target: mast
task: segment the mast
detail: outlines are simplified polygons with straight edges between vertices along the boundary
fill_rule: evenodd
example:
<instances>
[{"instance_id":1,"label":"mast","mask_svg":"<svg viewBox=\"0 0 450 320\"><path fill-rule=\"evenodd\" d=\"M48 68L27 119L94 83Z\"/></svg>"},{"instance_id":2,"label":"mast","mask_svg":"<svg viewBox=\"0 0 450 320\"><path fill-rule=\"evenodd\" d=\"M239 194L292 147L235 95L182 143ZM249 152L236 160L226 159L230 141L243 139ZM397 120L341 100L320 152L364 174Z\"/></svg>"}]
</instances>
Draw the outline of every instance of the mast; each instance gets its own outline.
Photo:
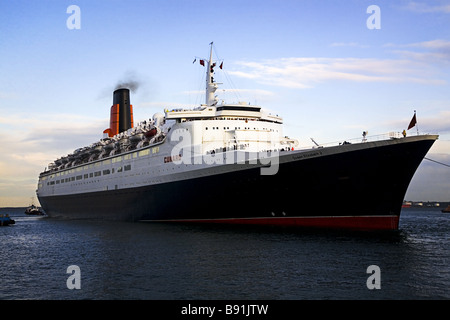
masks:
<instances>
[{"instance_id":1,"label":"mast","mask_svg":"<svg viewBox=\"0 0 450 320\"><path fill-rule=\"evenodd\" d=\"M211 42L210 45L211 46L210 51L210 55L209 60L207 63L206 87L206 105L208 106L212 106L216 105L218 101L214 94L218 87L218 84L214 82L214 68L217 64L213 63L212 58L213 42Z\"/></svg>"}]
</instances>

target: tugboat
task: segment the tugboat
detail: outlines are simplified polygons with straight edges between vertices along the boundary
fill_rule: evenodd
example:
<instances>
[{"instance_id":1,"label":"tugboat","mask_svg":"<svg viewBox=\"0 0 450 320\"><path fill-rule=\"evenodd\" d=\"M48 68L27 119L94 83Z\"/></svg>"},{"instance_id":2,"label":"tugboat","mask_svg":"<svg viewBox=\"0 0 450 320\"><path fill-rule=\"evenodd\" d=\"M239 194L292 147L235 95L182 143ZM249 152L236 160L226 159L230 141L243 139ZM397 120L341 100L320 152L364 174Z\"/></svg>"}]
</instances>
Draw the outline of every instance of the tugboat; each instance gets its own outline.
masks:
<instances>
[{"instance_id":1,"label":"tugboat","mask_svg":"<svg viewBox=\"0 0 450 320\"><path fill-rule=\"evenodd\" d=\"M441 211L441 212L446 213L450 213L450 205L448 205L447 208L446 208L442 210Z\"/></svg>"},{"instance_id":2,"label":"tugboat","mask_svg":"<svg viewBox=\"0 0 450 320\"><path fill-rule=\"evenodd\" d=\"M15 224L15 220L11 219L8 214L4 215L2 215L4 214L0 215L0 226L8 226L12 224Z\"/></svg>"},{"instance_id":3,"label":"tugboat","mask_svg":"<svg viewBox=\"0 0 450 320\"><path fill-rule=\"evenodd\" d=\"M25 210L25 214L30 215L44 215L44 213L37 207L33 204L32 204Z\"/></svg>"}]
</instances>

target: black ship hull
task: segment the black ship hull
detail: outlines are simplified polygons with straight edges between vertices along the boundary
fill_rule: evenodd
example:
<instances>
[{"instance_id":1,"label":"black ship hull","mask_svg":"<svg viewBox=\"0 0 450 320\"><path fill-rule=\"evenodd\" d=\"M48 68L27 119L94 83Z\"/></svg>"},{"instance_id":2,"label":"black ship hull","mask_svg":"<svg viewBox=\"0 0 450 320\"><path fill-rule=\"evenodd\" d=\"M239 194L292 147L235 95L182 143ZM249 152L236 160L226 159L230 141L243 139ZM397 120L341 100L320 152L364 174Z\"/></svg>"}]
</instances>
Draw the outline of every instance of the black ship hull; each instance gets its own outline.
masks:
<instances>
[{"instance_id":1,"label":"black ship hull","mask_svg":"<svg viewBox=\"0 0 450 320\"><path fill-rule=\"evenodd\" d=\"M279 225L289 225L315 227L357 229L398 229L401 206L409 184L417 168L438 136L420 136L382 142L376 142L314 149L314 152L304 153L289 152L281 153L278 171L275 175L261 175L260 167L250 166L234 171L136 188L67 195L39 197L41 206L50 217L139 221L169 221Z\"/></svg>"}]
</instances>

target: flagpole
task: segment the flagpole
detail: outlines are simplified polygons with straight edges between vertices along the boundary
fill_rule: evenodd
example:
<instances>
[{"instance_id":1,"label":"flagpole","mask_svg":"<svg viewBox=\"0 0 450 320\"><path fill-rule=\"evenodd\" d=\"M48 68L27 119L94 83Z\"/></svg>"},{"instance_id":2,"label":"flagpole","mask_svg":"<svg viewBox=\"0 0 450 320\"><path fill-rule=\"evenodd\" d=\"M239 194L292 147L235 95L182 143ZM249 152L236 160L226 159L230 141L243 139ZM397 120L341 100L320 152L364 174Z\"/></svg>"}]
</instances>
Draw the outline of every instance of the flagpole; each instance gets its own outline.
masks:
<instances>
[{"instance_id":1,"label":"flagpole","mask_svg":"<svg viewBox=\"0 0 450 320\"><path fill-rule=\"evenodd\" d=\"M416 119L416 130L418 136L419 134L418 125L417 118L417 116ZM414 110L414 115L416 116L416 110Z\"/></svg>"},{"instance_id":2,"label":"flagpole","mask_svg":"<svg viewBox=\"0 0 450 320\"><path fill-rule=\"evenodd\" d=\"M407 128L407 130L409 130L413 128L415 125L417 130L417 135L419 134L418 130L416 114L416 110L414 110L414 114L413 117L410 122Z\"/></svg>"}]
</instances>

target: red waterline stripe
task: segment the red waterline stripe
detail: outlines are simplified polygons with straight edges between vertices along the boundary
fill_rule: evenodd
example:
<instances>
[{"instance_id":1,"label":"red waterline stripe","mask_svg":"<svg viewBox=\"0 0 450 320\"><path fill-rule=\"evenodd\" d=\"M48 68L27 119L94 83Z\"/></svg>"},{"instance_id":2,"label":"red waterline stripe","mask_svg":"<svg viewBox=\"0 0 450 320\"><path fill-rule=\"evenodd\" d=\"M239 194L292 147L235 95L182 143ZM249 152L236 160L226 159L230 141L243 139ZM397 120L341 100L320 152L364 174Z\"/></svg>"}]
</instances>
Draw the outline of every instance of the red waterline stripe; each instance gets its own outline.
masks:
<instances>
[{"instance_id":1,"label":"red waterline stripe","mask_svg":"<svg viewBox=\"0 0 450 320\"><path fill-rule=\"evenodd\" d=\"M256 225L288 226L313 227L343 229L376 230L394 230L398 229L399 221L399 216L392 215L394 216L337 216L315 217L282 217L260 218L238 218L216 219L193 219L171 220L152 220L152 222L178 222L201 223L237 224Z\"/></svg>"}]
</instances>

